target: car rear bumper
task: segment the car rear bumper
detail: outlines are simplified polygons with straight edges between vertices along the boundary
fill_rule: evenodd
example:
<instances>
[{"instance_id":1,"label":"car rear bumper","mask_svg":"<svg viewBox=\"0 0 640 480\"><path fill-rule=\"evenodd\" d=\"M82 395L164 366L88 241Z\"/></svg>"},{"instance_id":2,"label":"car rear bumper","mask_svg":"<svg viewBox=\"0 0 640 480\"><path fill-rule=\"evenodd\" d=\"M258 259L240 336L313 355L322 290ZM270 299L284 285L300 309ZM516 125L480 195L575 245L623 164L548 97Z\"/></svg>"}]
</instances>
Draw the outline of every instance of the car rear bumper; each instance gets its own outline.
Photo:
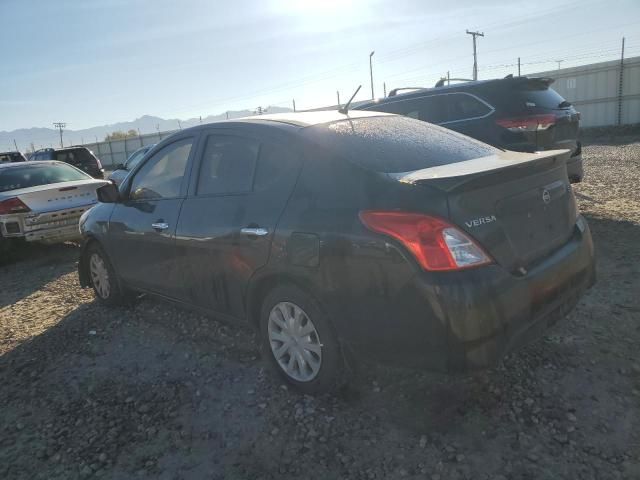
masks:
<instances>
[{"instance_id":1,"label":"car rear bumper","mask_svg":"<svg viewBox=\"0 0 640 480\"><path fill-rule=\"evenodd\" d=\"M447 371L466 371L486 368L496 364L503 356L541 336L553 325L568 314L574 307L583 293L595 282L594 250L588 225L582 217L579 221L583 231L577 227L570 241L551 255L532 267L524 275L516 276L495 265L478 269L474 276L465 280L461 279L442 288L438 297L439 307L447 316L449 329L447 341Z\"/></svg>"},{"instance_id":2,"label":"car rear bumper","mask_svg":"<svg viewBox=\"0 0 640 480\"><path fill-rule=\"evenodd\" d=\"M581 217L573 235L569 241L550 255L531 266L526 273L515 275L497 264L458 272L440 273L420 272L388 303L371 298L367 303L375 304L375 309L370 307L351 321L355 326L345 340L346 346L359 356L387 364L444 372L465 372L492 367L507 354L543 335L548 329L571 311L581 296L595 281L594 251L588 224Z\"/></svg>"},{"instance_id":3,"label":"car rear bumper","mask_svg":"<svg viewBox=\"0 0 640 480\"><path fill-rule=\"evenodd\" d=\"M79 239L81 237L79 229L79 220L82 214L95 204L91 204L58 211L36 213L32 212L0 216L0 232L4 238L21 238L28 242L37 242L50 244Z\"/></svg>"}]
</instances>

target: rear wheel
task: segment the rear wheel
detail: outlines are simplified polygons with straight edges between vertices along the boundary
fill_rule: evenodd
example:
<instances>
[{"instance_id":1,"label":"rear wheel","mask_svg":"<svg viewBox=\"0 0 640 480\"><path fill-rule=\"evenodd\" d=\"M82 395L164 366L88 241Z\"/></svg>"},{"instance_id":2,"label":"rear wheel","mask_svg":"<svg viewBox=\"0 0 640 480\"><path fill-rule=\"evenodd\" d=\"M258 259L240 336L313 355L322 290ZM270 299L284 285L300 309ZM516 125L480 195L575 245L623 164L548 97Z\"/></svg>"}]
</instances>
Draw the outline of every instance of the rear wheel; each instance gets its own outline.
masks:
<instances>
[{"instance_id":1,"label":"rear wheel","mask_svg":"<svg viewBox=\"0 0 640 480\"><path fill-rule=\"evenodd\" d=\"M326 317L315 300L299 288L287 285L276 288L269 293L263 302L260 321L260 330L262 349L273 369L289 383L295 386L304 393L320 393L330 391L340 386L343 376L343 359L337 339Z\"/></svg>"},{"instance_id":2,"label":"rear wheel","mask_svg":"<svg viewBox=\"0 0 640 480\"><path fill-rule=\"evenodd\" d=\"M108 305L120 305L127 302L128 297L121 287L118 281L114 270L107 256L104 251L96 242L88 246L86 253L86 263L89 275L91 285L98 300L102 303Z\"/></svg>"}]
</instances>

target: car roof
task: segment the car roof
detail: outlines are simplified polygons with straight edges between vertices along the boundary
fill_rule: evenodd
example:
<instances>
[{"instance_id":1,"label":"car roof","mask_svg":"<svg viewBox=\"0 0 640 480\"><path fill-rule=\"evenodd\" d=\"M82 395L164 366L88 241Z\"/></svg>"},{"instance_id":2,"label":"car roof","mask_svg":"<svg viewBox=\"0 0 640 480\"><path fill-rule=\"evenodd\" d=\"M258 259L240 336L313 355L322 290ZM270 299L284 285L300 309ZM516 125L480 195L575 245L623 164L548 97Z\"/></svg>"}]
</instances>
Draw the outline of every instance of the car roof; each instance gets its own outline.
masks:
<instances>
[{"instance_id":1,"label":"car roof","mask_svg":"<svg viewBox=\"0 0 640 480\"><path fill-rule=\"evenodd\" d=\"M49 164L50 165L63 165L68 166L68 164L64 162L57 161L51 160L45 160L41 161L30 161L20 162L4 163L0 163L0 169L7 168L11 168L24 167L26 166L31 167L35 167Z\"/></svg>"},{"instance_id":2,"label":"car roof","mask_svg":"<svg viewBox=\"0 0 640 480\"><path fill-rule=\"evenodd\" d=\"M498 86L502 83L516 84L537 81L545 82L550 85L553 81L549 78L520 76L520 77L509 76L504 78L470 81L434 87L417 88L411 91L373 100L359 105L353 108L359 109L362 108L369 108L373 105L391 102L402 99L410 99L416 97L420 97L426 94L435 94L450 91L458 91L473 90L477 88L482 88L494 86Z\"/></svg>"}]
</instances>

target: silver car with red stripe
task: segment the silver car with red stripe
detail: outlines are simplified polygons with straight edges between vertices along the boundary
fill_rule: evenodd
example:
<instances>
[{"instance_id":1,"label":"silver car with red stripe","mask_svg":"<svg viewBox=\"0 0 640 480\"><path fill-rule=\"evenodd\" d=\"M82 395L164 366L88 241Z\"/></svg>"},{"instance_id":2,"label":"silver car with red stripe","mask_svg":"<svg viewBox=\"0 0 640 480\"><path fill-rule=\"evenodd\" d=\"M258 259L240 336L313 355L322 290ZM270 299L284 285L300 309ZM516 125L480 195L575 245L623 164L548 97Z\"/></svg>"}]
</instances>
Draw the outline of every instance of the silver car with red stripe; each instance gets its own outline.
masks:
<instances>
[{"instance_id":1,"label":"silver car with red stripe","mask_svg":"<svg viewBox=\"0 0 640 480\"><path fill-rule=\"evenodd\" d=\"M23 239L29 242L56 243L79 238L79 220L81 215L96 203L96 189L109 182L95 179L78 169L65 163L56 161L41 161L0 164L0 242L8 242L14 239Z\"/></svg>"}]
</instances>

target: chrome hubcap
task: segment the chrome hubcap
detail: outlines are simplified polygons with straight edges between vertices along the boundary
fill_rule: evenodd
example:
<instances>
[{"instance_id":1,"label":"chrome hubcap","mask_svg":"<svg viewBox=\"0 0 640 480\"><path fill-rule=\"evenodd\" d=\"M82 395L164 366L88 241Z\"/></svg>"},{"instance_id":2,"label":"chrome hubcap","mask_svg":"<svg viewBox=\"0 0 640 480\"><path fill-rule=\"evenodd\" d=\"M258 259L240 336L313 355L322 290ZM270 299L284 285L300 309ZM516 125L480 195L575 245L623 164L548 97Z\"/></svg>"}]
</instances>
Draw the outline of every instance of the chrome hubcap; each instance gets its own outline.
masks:
<instances>
[{"instance_id":1,"label":"chrome hubcap","mask_svg":"<svg viewBox=\"0 0 640 480\"><path fill-rule=\"evenodd\" d=\"M303 310L295 304L288 302L281 302L274 306L270 313L268 323L268 334L272 352L279 365L288 376L297 381L306 382L313 380L319 372L322 359L322 346L315 326Z\"/></svg>"},{"instance_id":2,"label":"chrome hubcap","mask_svg":"<svg viewBox=\"0 0 640 480\"><path fill-rule=\"evenodd\" d=\"M108 270L103 259L96 253L92 253L89 264L91 280L97 294L104 299L108 298L110 291L110 286Z\"/></svg>"}]
</instances>

